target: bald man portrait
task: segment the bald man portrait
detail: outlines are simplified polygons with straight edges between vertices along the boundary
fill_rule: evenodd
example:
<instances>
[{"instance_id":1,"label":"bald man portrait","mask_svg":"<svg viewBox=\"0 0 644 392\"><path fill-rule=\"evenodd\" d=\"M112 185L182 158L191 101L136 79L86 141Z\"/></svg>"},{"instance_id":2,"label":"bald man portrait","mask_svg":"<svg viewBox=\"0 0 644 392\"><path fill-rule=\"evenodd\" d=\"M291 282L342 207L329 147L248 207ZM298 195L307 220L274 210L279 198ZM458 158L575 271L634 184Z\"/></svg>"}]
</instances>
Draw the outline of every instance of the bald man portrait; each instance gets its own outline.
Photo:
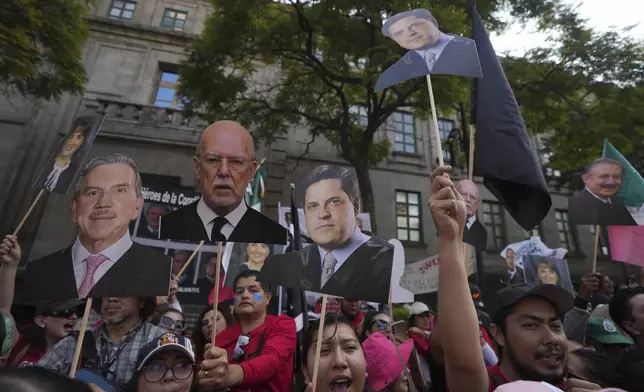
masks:
<instances>
[{"instance_id":1,"label":"bald man portrait","mask_svg":"<svg viewBox=\"0 0 644 392\"><path fill-rule=\"evenodd\" d=\"M478 220L477 215L478 208L480 204L480 198L478 186L471 180L466 179L458 182L456 186L457 190L463 197L466 204L467 212L467 219L463 236L463 241L473 246L478 250L485 251L487 248L487 232L482 223Z\"/></svg>"},{"instance_id":2,"label":"bald man portrait","mask_svg":"<svg viewBox=\"0 0 644 392\"><path fill-rule=\"evenodd\" d=\"M193 158L193 166L195 178L202 196L198 201L161 216L159 238L189 241L262 243L285 245L287 240L287 229L261 213L247 206L244 197L246 188L253 178L258 167L255 155L254 141L250 133L241 125L232 121L218 121L206 128L201 134L196 154Z\"/></svg>"}]
</instances>

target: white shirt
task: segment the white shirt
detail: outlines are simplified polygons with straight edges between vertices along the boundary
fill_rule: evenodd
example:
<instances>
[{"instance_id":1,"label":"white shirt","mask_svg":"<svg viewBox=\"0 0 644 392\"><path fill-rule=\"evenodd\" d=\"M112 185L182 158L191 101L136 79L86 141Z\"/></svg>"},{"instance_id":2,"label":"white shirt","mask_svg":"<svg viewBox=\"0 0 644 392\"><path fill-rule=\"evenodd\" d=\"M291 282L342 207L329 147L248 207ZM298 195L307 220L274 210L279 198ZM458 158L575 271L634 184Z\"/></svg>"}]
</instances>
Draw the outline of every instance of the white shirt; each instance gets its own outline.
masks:
<instances>
[{"instance_id":1,"label":"white shirt","mask_svg":"<svg viewBox=\"0 0 644 392\"><path fill-rule=\"evenodd\" d=\"M433 46L426 49L416 51L424 60L430 72L432 70L433 66L436 62L445 48L454 37L453 35L448 35L440 32L440 37L438 42ZM430 63L429 61L432 56L433 59Z\"/></svg>"},{"instance_id":2,"label":"white shirt","mask_svg":"<svg viewBox=\"0 0 644 392\"><path fill-rule=\"evenodd\" d=\"M476 215L471 216L473 217L468 218L466 222L466 226L468 230L471 229L472 225L476 222Z\"/></svg>"},{"instance_id":3,"label":"white shirt","mask_svg":"<svg viewBox=\"0 0 644 392\"><path fill-rule=\"evenodd\" d=\"M55 164L52 169L45 182L45 189L50 191L54 191L57 186L61 173L70 167L71 161L68 161L66 165L62 167Z\"/></svg>"},{"instance_id":4,"label":"white shirt","mask_svg":"<svg viewBox=\"0 0 644 392\"><path fill-rule=\"evenodd\" d=\"M94 274L94 283L96 284L108 271L132 246L132 241L128 231L124 236L115 243L98 253L109 258L98 267ZM84 261L88 256L92 255L81 243L78 237L72 248L72 258L77 290L81 286L85 276L87 265Z\"/></svg>"},{"instance_id":5,"label":"white shirt","mask_svg":"<svg viewBox=\"0 0 644 392\"><path fill-rule=\"evenodd\" d=\"M608 204L612 204L612 203L609 197L609 199L605 199L599 196L594 194L590 189L586 187L585 190L593 196L604 203Z\"/></svg>"},{"instance_id":6,"label":"white shirt","mask_svg":"<svg viewBox=\"0 0 644 392\"><path fill-rule=\"evenodd\" d=\"M329 252L318 246L322 266L325 256L330 252L337 261L337 262L334 268L334 274L342 266L355 250L368 241L371 237L361 232L359 228L356 226L353 233L347 242L342 247L334 249Z\"/></svg>"},{"instance_id":7,"label":"white shirt","mask_svg":"<svg viewBox=\"0 0 644 392\"><path fill-rule=\"evenodd\" d=\"M225 216L227 223L222 228L220 232L228 239L246 212L248 207L243 199L239 205ZM212 240L211 233L214 224L213 220L219 216L208 207L202 197L199 201L197 207L197 213L204 226L209 239Z\"/></svg>"}]
</instances>

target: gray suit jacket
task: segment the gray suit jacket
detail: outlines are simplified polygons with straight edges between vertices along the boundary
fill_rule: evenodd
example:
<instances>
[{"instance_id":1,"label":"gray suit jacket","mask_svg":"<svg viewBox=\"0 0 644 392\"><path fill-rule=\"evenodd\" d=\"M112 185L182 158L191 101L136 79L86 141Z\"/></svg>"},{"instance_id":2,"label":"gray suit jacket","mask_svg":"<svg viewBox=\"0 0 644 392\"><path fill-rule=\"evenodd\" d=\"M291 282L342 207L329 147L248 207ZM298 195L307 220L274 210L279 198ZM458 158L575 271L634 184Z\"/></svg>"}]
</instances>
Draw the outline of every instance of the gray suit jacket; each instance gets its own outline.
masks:
<instances>
[{"instance_id":1,"label":"gray suit jacket","mask_svg":"<svg viewBox=\"0 0 644 392\"><path fill-rule=\"evenodd\" d=\"M447 45L443 50L433 66L430 72L424 60L416 51L412 50L408 52L398 61L390 67L381 75L376 84L375 90L380 91L384 89L411 79L429 74L445 74L462 76L474 78L483 78L476 45L474 41L465 37L455 36Z\"/></svg>"}]
</instances>

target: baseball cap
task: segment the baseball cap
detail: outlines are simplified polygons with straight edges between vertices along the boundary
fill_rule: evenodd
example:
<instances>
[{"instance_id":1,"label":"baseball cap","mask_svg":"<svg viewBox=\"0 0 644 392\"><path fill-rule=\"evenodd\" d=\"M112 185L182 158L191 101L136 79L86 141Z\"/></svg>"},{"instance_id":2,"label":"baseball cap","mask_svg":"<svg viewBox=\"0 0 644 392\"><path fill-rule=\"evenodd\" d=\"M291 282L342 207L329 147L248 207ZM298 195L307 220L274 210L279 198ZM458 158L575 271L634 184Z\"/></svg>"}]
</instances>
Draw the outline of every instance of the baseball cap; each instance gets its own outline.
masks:
<instances>
[{"instance_id":1,"label":"baseball cap","mask_svg":"<svg viewBox=\"0 0 644 392\"><path fill-rule=\"evenodd\" d=\"M404 365L400 360L395 346L392 341L379 332L375 332L364 341L362 345L365 356L368 377L367 381L372 390L377 391L385 390L387 386L394 382L409 361L413 348L414 341L410 339L397 346Z\"/></svg>"},{"instance_id":2,"label":"baseball cap","mask_svg":"<svg viewBox=\"0 0 644 392\"><path fill-rule=\"evenodd\" d=\"M596 317L590 317L587 322L586 333L587 338L592 338L604 344L625 344L629 345L634 344L634 341L629 337L622 334L611 320L604 319Z\"/></svg>"},{"instance_id":3,"label":"baseball cap","mask_svg":"<svg viewBox=\"0 0 644 392\"><path fill-rule=\"evenodd\" d=\"M37 305L35 310L34 317L43 315L47 313L53 313L60 312L72 309L84 304L85 301L77 298L60 301L42 301Z\"/></svg>"},{"instance_id":4,"label":"baseball cap","mask_svg":"<svg viewBox=\"0 0 644 392\"><path fill-rule=\"evenodd\" d=\"M430 311L429 307L425 304L421 302L415 302L411 305L410 314L408 315L412 316L419 315L424 313L431 312Z\"/></svg>"},{"instance_id":5,"label":"baseball cap","mask_svg":"<svg viewBox=\"0 0 644 392\"><path fill-rule=\"evenodd\" d=\"M531 297L539 297L545 299L553 305L557 313L562 316L570 310L574 304L574 298L568 291L561 287L551 284L542 284L535 286L525 283L518 283L502 289L497 292L497 299L500 307L504 309L521 302L525 299Z\"/></svg>"},{"instance_id":6,"label":"baseball cap","mask_svg":"<svg viewBox=\"0 0 644 392\"><path fill-rule=\"evenodd\" d=\"M194 365L195 361L195 355L193 351L191 342L186 338L170 332L167 332L158 337L157 339L150 342L141 348L138 355L136 365L136 370L140 371L153 356L161 352L168 351L178 351L186 355Z\"/></svg>"}]
</instances>

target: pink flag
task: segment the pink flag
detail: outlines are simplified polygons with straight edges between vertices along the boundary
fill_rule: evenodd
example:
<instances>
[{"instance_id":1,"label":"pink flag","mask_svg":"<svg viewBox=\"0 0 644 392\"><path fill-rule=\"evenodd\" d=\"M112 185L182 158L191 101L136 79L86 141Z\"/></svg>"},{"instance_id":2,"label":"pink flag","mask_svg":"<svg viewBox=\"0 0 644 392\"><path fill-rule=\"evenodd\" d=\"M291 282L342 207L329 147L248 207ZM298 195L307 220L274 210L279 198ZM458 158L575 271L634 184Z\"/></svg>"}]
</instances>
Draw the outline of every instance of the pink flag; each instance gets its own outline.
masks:
<instances>
[{"instance_id":1,"label":"pink flag","mask_svg":"<svg viewBox=\"0 0 644 392\"><path fill-rule=\"evenodd\" d=\"M640 266L644 266L644 226L608 226L608 230L611 256L612 260L620 261Z\"/></svg>"}]
</instances>

